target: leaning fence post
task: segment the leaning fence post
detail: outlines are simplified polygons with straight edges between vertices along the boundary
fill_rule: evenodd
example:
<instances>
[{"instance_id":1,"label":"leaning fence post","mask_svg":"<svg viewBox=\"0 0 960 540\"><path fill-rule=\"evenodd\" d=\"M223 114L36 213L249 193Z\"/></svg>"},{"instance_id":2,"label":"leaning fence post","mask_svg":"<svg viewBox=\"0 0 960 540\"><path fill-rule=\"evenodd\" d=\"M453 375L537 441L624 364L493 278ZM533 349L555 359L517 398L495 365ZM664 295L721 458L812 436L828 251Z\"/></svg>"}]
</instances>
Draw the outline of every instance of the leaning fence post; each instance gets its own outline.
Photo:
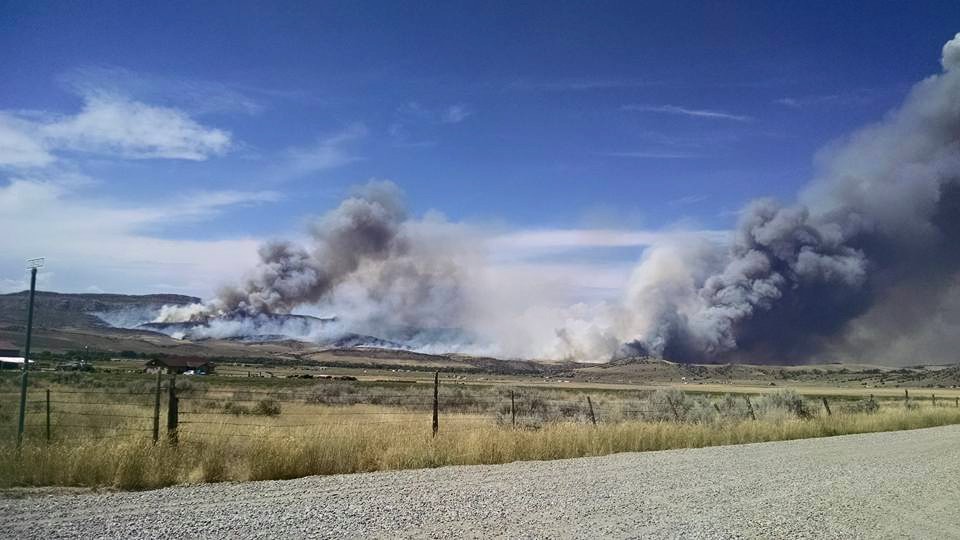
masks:
<instances>
[{"instance_id":1,"label":"leaning fence post","mask_svg":"<svg viewBox=\"0 0 960 540\"><path fill-rule=\"evenodd\" d=\"M511 403L511 423L514 428L516 424L515 393L512 389L510 393Z\"/></svg>"},{"instance_id":2,"label":"leaning fence post","mask_svg":"<svg viewBox=\"0 0 960 540\"><path fill-rule=\"evenodd\" d=\"M680 418L676 407L674 403L671 398L668 395L667 398L668 402L671 407L676 421L679 422Z\"/></svg>"},{"instance_id":3,"label":"leaning fence post","mask_svg":"<svg viewBox=\"0 0 960 540\"><path fill-rule=\"evenodd\" d=\"M751 402L749 398L749 396L745 396L745 400L747 404L749 412L751 417L754 421L756 420L756 416Z\"/></svg>"},{"instance_id":4,"label":"leaning fence post","mask_svg":"<svg viewBox=\"0 0 960 540\"><path fill-rule=\"evenodd\" d=\"M153 419L153 443L157 444L159 440L159 422L161 398L161 387L162 369L158 368L157 373L155 392L154 414Z\"/></svg>"},{"instance_id":5,"label":"leaning fence post","mask_svg":"<svg viewBox=\"0 0 960 540\"><path fill-rule=\"evenodd\" d=\"M178 436L177 432L178 422L178 399L175 386L176 374L173 374L170 379L169 385L167 425L167 434L169 442L175 446L178 442Z\"/></svg>"},{"instance_id":6,"label":"leaning fence post","mask_svg":"<svg viewBox=\"0 0 960 540\"><path fill-rule=\"evenodd\" d=\"M832 416L832 413L827 400L826 397L822 397L822 401L828 415L828 416Z\"/></svg>"},{"instance_id":7,"label":"leaning fence post","mask_svg":"<svg viewBox=\"0 0 960 540\"><path fill-rule=\"evenodd\" d=\"M49 442L51 438L51 413L50 390L46 388L46 440Z\"/></svg>"},{"instance_id":8,"label":"leaning fence post","mask_svg":"<svg viewBox=\"0 0 960 540\"><path fill-rule=\"evenodd\" d=\"M439 416L438 418L439 406L438 392L439 386L439 370L435 372L434 391L433 406L432 429L432 433L434 437L437 435L439 427Z\"/></svg>"},{"instance_id":9,"label":"leaning fence post","mask_svg":"<svg viewBox=\"0 0 960 540\"><path fill-rule=\"evenodd\" d=\"M587 399L589 410L591 421L594 426L596 426L596 420L592 403L590 396L587 396Z\"/></svg>"}]
</instances>

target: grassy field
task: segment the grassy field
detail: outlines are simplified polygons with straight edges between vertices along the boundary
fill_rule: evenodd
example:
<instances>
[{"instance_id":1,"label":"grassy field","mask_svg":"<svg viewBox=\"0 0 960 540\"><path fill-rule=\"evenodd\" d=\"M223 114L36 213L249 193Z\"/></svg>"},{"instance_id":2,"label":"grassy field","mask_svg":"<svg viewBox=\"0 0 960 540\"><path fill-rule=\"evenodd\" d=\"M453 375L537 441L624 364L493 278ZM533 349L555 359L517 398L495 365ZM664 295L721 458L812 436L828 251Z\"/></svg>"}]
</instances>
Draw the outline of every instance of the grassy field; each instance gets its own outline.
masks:
<instances>
[{"instance_id":1,"label":"grassy field","mask_svg":"<svg viewBox=\"0 0 960 540\"><path fill-rule=\"evenodd\" d=\"M179 408L176 446L166 438L167 388L161 391L160 444L152 443L156 379L143 374L117 372L86 374L35 373L31 376L25 444L18 453L15 447L17 394L15 373L0 377L0 487L33 486L110 486L125 489L145 489L180 483L291 478L308 475L578 457L614 453L780 440L927 427L960 423L960 410L953 399L926 400L848 395L830 397L830 414L821 399L782 389L749 395L695 388L699 392L684 392L676 388L628 389L533 385L465 384L452 376L441 381L439 396L439 434L432 436L433 384L425 381L360 381L329 379L234 377L177 377ZM47 436L46 390L50 391L50 440Z\"/></svg>"}]
</instances>

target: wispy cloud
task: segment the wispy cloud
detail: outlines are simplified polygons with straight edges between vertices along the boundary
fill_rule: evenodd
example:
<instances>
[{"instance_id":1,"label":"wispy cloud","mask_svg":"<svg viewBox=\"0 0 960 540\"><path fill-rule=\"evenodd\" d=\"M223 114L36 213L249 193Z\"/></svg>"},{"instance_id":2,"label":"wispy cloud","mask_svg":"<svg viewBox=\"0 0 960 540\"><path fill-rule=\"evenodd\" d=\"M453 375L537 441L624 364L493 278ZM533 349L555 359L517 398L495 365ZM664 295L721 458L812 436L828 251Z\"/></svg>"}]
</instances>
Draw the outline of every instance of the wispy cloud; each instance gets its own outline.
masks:
<instances>
[{"instance_id":1,"label":"wispy cloud","mask_svg":"<svg viewBox=\"0 0 960 540\"><path fill-rule=\"evenodd\" d=\"M697 159L707 157L703 155L685 152L659 151L613 151L611 152L600 152L598 155L609 157L622 158L645 159Z\"/></svg>"},{"instance_id":2,"label":"wispy cloud","mask_svg":"<svg viewBox=\"0 0 960 540\"><path fill-rule=\"evenodd\" d=\"M615 229L535 229L512 231L491 237L488 242L488 247L501 258L523 258L548 252L558 252L578 249L624 247L643 247L653 245L672 238L691 236L710 238L720 241L728 235L730 231L714 230L676 231L658 230Z\"/></svg>"},{"instance_id":3,"label":"wispy cloud","mask_svg":"<svg viewBox=\"0 0 960 540\"><path fill-rule=\"evenodd\" d=\"M468 105L461 103L438 107L425 106L418 102L412 101L402 105L395 110L393 120L388 129L388 133L395 147L410 148L427 148L437 146L438 142L436 135L438 126L462 123L474 115L474 110Z\"/></svg>"},{"instance_id":4,"label":"wispy cloud","mask_svg":"<svg viewBox=\"0 0 960 540\"><path fill-rule=\"evenodd\" d=\"M743 122L751 121L752 117L717 110L697 109L674 105L658 105L628 104L621 107L623 111L658 113L685 116L690 117L734 121Z\"/></svg>"},{"instance_id":5,"label":"wispy cloud","mask_svg":"<svg viewBox=\"0 0 960 540\"><path fill-rule=\"evenodd\" d=\"M311 145L289 148L286 152L283 176L297 176L339 167L362 159L350 151L349 146L367 135L368 131L365 125L361 123L355 123L334 134L321 138L315 143Z\"/></svg>"},{"instance_id":6,"label":"wispy cloud","mask_svg":"<svg viewBox=\"0 0 960 540\"><path fill-rule=\"evenodd\" d=\"M463 121L473 114L473 111L463 104L455 104L457 105L452 105L446 108L442 115L441 120L444 123L448 123L452 124L459 123Z\"/></svg>"},{"instance_id":7,"label":"wispy cloud","mask_svg":"<svg viewBox=\"0 0 960 540\"><path fill-rule=\"evenodd\" d=\"M669 201L668 203L672 206L685 206L697 204L701 202L706 201L709 197L704 194L692 194L686 196L680 197Z\"/></svg>"},{"instance_id":8,"label":"wispy cloud","mask_svg":"<svg viewBox=\"0 0 960 540\"><path fill-rule=\"evenodd\" d=\"M74 151L127 159L146 159L157 158L201 161L226 152L231 148L232 138L228 131L202 125L179 109L150 105L113 94L92 93L84 96L84 105L77 114L63 116L47 113L0 112L0 166L17 167L44 167L58 160L57 155L65 151Z\"/></svg>"},{"instance_id":9,"label":"wispy cloud","mask_svg":"<svg viewBox=\"0 0 960 540\"><path fill-rule=\"evenodd\" d=\"M233 113L258 114L266 108L264 98L277 96L277 91L249 88L217 81L178 78L139 72L113 66L86 66L67 71L59 76L59 81L70 90L80 95L107 93L127 96L135 100L162 104L179 108L193 115L201 115L211 113Z\"/></svg>"},{"instance_id":10,"label":"wispy cloud","mask_svg":"<svg viewBox=\"0 0 960 540\"><path fill-rule=\"evenodd\" d=\"M661 85L663 82L638 79L588 79L573 78L543 81L532 81L518 80L507 84L508 89L516 90L562 92L580 92L600 90L637 88Z\"/></svg>"},{"instance_id":11,"label":"wispy cloud","mask_svg":"<svg viewBox=\"0 0 960 540\"><path fill-rule=\"evenodd\" d=\"M775 99L774 103L792 108L800 108L812 106L857 106L867 104L875 100L889 89L862 88L849 91L831 94L807 95L802 96L784 97Z\"/></svg>"}]
</instances>

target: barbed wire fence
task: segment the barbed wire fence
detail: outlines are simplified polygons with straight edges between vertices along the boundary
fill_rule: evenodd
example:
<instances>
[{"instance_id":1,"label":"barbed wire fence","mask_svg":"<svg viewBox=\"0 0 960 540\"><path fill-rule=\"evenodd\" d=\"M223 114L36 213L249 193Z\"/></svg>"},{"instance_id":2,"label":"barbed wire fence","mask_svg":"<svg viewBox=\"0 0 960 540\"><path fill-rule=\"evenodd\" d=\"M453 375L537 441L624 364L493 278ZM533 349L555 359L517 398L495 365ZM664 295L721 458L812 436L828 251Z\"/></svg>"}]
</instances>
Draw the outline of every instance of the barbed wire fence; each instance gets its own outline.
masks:
<instances>
[{"instance_id":1,"label":"barbed wire fence","mask_svg":"<svg viewBox=\"0 0 960 540\"><path fill-rule=\"evenodd\" d=\"M626 398L607 392L592 395L585 391L559 398L545 396L543 392L521 387L495 387L492 395L474 395L452 381L441 381L438 371L432 385L414 384L393 392L356 385L341 387L250 389L229 387L177 388L177 376L158 374L152 391L93 389L30 388L26 405L25 439L35 441L55 441L136 438L158 443L195 444L209 437L252 439L274 437L278 433L296 435L306 428L330 429L399 426L406 430L440 435L459 434L493 426L512 429L530 429L561 421L595 425L631 421L687 421L687 410L667 395L666 406L656 408L640 398ZM0 440L15 440L17 431L12 399L18 392L0 393ZM960 408L960 398L910 395L906 390L902 402L909 407L922 400L933 406ZM745 407L744 419L758 419L749 395L738 396ZM821 397L825 415L833 415L828 399ZM718 414L722 413L720 404L712 402Z\"/></svg>"}]
</instances>

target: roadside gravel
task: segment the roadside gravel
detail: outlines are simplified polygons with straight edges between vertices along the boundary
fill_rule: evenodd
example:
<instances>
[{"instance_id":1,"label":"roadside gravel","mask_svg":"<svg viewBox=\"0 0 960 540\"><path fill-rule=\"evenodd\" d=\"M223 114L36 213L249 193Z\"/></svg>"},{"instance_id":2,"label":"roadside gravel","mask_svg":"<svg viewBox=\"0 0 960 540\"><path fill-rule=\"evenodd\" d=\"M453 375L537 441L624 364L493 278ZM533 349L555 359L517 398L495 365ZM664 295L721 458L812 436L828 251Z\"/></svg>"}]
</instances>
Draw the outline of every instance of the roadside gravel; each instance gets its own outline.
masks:
<instances>
[{"instance_id":1,"label":"roadside gravel","mask_svg":"<svg viewBox=\"0 0 960 540\"><path fill-rule=\"evenodd\" d=\"M304 478L299 480L201 485L131 493L74 493L0 498L0 538L137 538L418 537L441 538L486 537L537 538L659 537L711 538L960 538L960 425L920 430L712 448L624 454L593 458Z\"/></svg>"}]
</instances>

